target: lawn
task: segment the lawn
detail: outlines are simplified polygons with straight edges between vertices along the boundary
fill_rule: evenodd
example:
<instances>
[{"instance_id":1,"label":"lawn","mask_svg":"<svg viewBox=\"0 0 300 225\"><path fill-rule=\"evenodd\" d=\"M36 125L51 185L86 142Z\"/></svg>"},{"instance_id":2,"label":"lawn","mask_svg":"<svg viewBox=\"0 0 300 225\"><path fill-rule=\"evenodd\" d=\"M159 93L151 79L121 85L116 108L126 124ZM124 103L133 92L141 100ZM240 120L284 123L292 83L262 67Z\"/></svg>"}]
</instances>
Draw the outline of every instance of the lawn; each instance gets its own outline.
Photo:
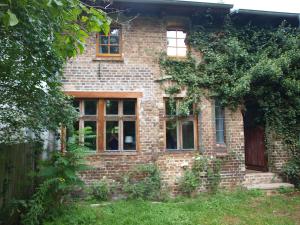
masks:
<instances>
[{"instance_id":1,"label":"lawn","mask_svg":"<svg viewBox=\"0 0 300 225\"><path fill-rule=\"evenodd\" d=\"M174 199L164 202L156 202L137 200L122 200L113 202L101 203L97 206L91 206L91 202L81 201L72 203L67 207L52 217L52 221L45 222L46 225L107 225L201 225L209 224L214 225L226 224L231 225L238 224L281 225L300 224L300 193L298 192L268 196L259 191L245 191L239 190L232 192L225 192L214 195L203 194L193 199L181 198Z\"/></svg>"}]
</instances>

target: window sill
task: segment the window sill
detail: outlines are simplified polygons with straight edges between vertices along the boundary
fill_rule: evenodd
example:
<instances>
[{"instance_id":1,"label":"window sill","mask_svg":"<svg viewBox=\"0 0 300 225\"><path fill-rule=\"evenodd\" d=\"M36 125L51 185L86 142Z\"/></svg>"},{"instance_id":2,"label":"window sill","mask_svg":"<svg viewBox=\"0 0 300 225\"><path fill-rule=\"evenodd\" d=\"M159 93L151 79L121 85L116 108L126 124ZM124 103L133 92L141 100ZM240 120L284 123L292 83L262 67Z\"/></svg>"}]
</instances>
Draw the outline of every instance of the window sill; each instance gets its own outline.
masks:
<instances>
[{"instance_id":1,"label":"window sill","mask_svg":"<svg viewBox=\"0 0 300 225\"><path fill-rule=\"evenodd\" d=\"M224 157L228 155L227 148L226 144L216 144L215 150L217 158L218 157Z\"/></svg>"},{"instance_id":2,"label":"window sill","mask_svg":"<svg viewBox=\"0 0 300 225\"><path fill-rule=\"evenodd\" d=\"M96 61L113 61L120 62L124 62L124 60L123 56L97 56L91 60Z\"/></svg>"},{"instance_id":3,"label":"window sill","mask_svg":"<svg viewBox=\"0 0 300 225\"><path fill-rule=\"evenodd\" d=\"M131 151L108 151L98 152L96 153L97 155L112 156L112 155L116 156L133 155L137 155L138 152L135 150Z\"/></svg>"},{"instance_id":4,"label":"window sill","mask_svg":"<svg viewBox=\"0 0 300 225\"><path fill-rule=\"evenodd\" d=\"M174 153L175 154L190 153L192 153L198 150L196 149L177 149L175 150L165 149L165 153L172 154Z\"/></svg>"},{"instance_id":5,"label":"window sill","mask_svg":"<svg viewBox=\"0 0 300 225\"><path fill-rule=\"evenodd\" d=\"M177 61L187 61L188 57L186 56L179 57L177 56L168 56L166 57L170 60Z\"/></svg>"}]
</instances>

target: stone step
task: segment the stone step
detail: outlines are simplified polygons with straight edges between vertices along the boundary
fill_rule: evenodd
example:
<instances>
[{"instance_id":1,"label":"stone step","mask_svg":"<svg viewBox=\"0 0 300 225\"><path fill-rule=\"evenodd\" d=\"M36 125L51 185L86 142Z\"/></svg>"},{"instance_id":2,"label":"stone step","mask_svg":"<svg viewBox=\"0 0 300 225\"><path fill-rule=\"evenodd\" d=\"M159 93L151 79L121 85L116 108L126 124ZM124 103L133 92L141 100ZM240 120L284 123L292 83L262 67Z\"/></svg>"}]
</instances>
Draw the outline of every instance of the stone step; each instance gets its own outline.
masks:
<instances>
[{"instance_id":1,"label":"stone step","mask_svg":"<svg viewBox=\"0 0 300 225\"><path fill-rule=\"evenodd\" d=\"M280 176L274 173L268 172L258 172L256 173L248 173L245 175L245 179L243 183L245 185L251 185L265 183L279 183L283 182L282 178L280 178Z\"/></svg>"},{"instance_id":2,"label":"stone step","mask_svg":"<svg viewBox=\"0 0 300 225\"><path fill-rule=\"evenodd\" d=\"M244 186L249 190L253 189L268 190L276 190L282 188L294 188L294 185L289 183L260 183L262 184L258 184L246 185Z\"/></svg>"}]
</instances>

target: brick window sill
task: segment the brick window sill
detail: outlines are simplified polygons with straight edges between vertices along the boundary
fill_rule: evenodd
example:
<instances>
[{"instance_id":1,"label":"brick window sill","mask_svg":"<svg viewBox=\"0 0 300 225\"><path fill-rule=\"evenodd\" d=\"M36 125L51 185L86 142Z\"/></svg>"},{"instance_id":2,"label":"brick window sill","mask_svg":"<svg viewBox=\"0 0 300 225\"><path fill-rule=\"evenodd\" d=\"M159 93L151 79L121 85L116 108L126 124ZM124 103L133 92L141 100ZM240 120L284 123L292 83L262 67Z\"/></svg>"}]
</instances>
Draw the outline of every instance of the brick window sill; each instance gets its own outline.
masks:
<instances>
[{"instance_id":1,"label":"brick window sill","mask_svg":"<svg viewBox=\"0 0 300 225\"><path fill-rule=\"evenodd\" d=\"M98 152L94 154L98 155L102 155L106 156L106 155L110 156L114 155L119 156L133 155L137 155L139 153L136 151L125 151L127 152L123 151L105 151L103 152Z\"/></svg>"},{"instance_id":2,"label":"brick window sill","mask_svg":"<svg viewBox=\"0 0 300 225\"><path fill-rule=\"evenodd\" d=\"M226 144L216 144L215 150L217 158L218 157L224 157L228 155L227 147Z\"/></svg>"},{"instance_id":3,"label":"brick window sill","mask_svg":"<svg viewBox=\"0 0 300 225\"><path fill-rule=\"evenodd\" d=\"M182 150L184 149L172 150L167 149L166 148L165 153L170 154L180 154L189 153L193 153L197 151L196 149L192 149Z\"/></svg>"},{"instance_id":4,"label":"brick window sill","mask_svg":"<svg viewBox=\"0 0 300 225\"><path fill-rule=\"evenodd\" d=\"M118 57L114 56L111 57L109 56L104 57L99 56L94 58L91 60L96 61L111 61L120 62L124 62L124 58L121 56L116 56Z\"/></svg>"}]
</instances>

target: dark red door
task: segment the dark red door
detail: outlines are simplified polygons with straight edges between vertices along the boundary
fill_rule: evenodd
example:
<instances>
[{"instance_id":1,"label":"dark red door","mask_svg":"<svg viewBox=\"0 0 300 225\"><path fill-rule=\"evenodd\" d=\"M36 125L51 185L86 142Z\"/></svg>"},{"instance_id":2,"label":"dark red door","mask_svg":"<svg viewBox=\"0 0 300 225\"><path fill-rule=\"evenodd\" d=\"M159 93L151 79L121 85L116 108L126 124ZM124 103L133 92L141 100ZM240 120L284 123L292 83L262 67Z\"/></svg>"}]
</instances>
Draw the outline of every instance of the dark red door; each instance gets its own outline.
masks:
<instances>
[{"instance_id":1,"label":"dark red door","mask_svg":"<svg viewBox=\"0 0 300 225\"><path fill-rule=\"evenodd\" d=\"M263 128L261 127L249 127L245 128L245 161L247 169L251 169L263 171L267 171L267 158L264 140L265 138L264 133L265 133Z\"/></svg>"}]
</instances>

